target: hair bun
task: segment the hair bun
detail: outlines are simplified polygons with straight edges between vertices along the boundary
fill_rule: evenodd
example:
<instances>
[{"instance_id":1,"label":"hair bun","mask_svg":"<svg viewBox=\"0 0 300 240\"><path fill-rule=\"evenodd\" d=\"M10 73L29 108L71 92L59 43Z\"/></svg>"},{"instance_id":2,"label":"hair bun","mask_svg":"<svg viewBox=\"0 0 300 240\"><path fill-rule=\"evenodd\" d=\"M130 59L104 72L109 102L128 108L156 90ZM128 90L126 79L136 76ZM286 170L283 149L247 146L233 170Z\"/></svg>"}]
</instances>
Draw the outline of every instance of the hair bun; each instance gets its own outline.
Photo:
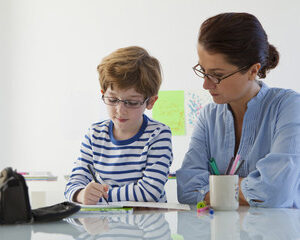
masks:
<instances>
[{"instance_id":1,"label":"hair bun","mask_svg":"<svg viewBox=\"0 0 300 240\"><path fill-rule=\"evenodd\" d=\"M269 44L269 54L268 58L267 67L268 70L271 69L275 68L278 64L279 60L279 54L277 50L273 45Z\"/></svg>"},{"instance_id":2,"label":"hair bun","mask_svg":"<svg viewBox=\"0 0 300 240\"><path fill-rule=\"evenodd\" d=\"M270 70L275 68L278 64L279 60L279 54L277 50L273 45L269 44L269 51L266 64L259 70L258 74L259 78L264 78L266 77L266 73L270 71Z\"/></svg>"}]
</instances>

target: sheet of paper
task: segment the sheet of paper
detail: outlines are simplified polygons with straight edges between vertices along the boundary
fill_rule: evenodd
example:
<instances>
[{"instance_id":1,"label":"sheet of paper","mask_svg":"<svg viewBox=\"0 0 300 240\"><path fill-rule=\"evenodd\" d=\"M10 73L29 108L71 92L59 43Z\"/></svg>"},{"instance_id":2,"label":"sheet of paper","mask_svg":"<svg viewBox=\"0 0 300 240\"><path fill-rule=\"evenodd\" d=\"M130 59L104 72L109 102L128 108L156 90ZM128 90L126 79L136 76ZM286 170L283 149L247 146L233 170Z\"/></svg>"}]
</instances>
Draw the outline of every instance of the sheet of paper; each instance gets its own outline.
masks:
<instances>
[{"instance_id":1,"label":"sheet of paper","mask_svg":"<svg viewBox=\"0 0 300 240\"><path fill-rule=\"evenodd\" d=\"M122 208L124 205L120 202L109 202L109 204L104 203L100 203L95 205L91 205L77 204L82 208L100 208L98 207L105 208Z\"/></svg>"},{"instance_id":2,"label":"sheet of paper","mask_svg":"<svg viewBox=\"0 0 300 240\"><path fill-rule=\"evenodd\" d=\"M123 202L119 202L123 204L123 206L130 207L138 207L155 208L167 209L180 210L190 210L190 206L185 204L173 203L169 203L151 202L138 202L127 201Z\"/></svg>"},{"instance_id":3,"label":"sheet of paper","mask_svg":"<svg viewBox=\"0 0 300 240\"><path fill-rule=\"evenodd\" d=\"M150 202L142 202L126 201L122 201L120 202L109 202L109 205L103 204L92 205L88 205L78 204L83 208L95 208L99 207L104 208L109 208L128 207L136 207L155 208L165 209L182 210L190 210L190 206L185 204L174 203L170 203Z\"/></svg>"}]
</instances>

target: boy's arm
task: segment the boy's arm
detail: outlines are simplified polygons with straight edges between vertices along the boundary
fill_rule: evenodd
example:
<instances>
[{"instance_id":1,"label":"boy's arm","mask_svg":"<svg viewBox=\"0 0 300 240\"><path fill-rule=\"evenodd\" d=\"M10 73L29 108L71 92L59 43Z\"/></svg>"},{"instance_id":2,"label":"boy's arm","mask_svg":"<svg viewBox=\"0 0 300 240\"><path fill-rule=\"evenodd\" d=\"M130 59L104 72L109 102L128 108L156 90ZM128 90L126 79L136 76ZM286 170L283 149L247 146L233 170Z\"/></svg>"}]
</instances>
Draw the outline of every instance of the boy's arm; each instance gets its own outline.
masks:
<instances>
[{"instance_id":1,"label":"boy's arm","mask_svg":"<svg viewBox=\"0 0 300 240\"><path fill-rule=\"evenodd\" d=\"M88 133L87 133L84 138L84 139L81 144L80 155L76 161L75 162L69 179L66 186L64 194L66 199L69 201L75 201L74 197L76 197L80 191L81 190L85 188L92 180L92 177L88 170L87 165L88 164L93 164L93 160L92 159L93 153L92 151L90 134Z\"/></svg>"},{"instance_id":2,"label":"boy's arm","mask_svg":"<svg viewBox=\"0 0 300 240\"><path fill-rule=\"evenodd\" d=\"M146 156L146 161L147 161L145 169L142 170L142 177L136 181L132 183L124 185L120 187L113 187L109 189L108 194L108 201L150 201L157 202L164 197L165 192L164 187L168 179L169 169L171 165L173 157L172 151L171 132L169 128L165 126L154 132L144 148L149 150L140 157Z\"/></svg>"}]
</instances>

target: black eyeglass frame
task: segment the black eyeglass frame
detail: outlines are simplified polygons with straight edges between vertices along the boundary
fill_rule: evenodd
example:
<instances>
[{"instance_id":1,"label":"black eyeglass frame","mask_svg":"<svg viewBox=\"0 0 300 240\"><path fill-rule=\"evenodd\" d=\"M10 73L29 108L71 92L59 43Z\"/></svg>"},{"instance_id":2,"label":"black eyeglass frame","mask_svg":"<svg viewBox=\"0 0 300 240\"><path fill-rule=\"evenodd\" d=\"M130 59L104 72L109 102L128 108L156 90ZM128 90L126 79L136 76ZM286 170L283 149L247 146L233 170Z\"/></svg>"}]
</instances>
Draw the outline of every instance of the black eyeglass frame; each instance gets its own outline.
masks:
<instances>
[{"instance_id":1,"label":"black eyeglass frame","mask_svg":"<svg viewBox=\"0 0 300 240\"><path fill-rule=\"evenodd\" d=\"M211 81L216 84L220 84L221 81L237 73L250 67L249 65L243 67L235 71L234 72L227 75L219 78L215 76L208 74L207 74L202 71L196 68L201 65L199 64L200 63L196 64L193 68L194 71L197 76L202 78L204 79L206 77ZM198 74L200 73L201 75Z\"/></svg>"},{"instance_id":2,"label":"black eyeglass frame","mask_svg":"<svg viewBox=\"0 0 300 240\"><path fill-rule=\"evenodd\" d=\"M131 109L137 109L141 107L146 102L150 99L148 98L147 97L144 101L140 102L142 101L128 100L122 100L115 97L105 97L103 94L102 97L101 96L103 102L107 105L112 106L116 106L121 102L123 102L125 107ZM105 99L113 99L117 101L115 103L111 103L111 104L106 102ZM134 106L130 106L130 103L135 103L140 105Z\"/></svg>"}]
</instances>

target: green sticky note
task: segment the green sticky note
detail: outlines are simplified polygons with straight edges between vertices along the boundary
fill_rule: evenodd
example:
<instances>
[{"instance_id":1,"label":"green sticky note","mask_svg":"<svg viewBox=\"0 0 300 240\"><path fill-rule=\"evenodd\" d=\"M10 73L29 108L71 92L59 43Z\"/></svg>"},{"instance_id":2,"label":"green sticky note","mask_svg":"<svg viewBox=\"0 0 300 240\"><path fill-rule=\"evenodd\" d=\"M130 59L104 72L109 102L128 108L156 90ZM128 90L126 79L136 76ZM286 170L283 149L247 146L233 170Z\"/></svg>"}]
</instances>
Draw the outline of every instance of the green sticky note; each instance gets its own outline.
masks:
<instances>
[{"instance_id":1,"label":"green sticky note","mask_svg":"<svg viewBox=\"0 0 300 240\"><path fill-rule=\"evenodd\" d=\"M156 120L168 125L171 129L173 135L185 135L185 126L184 103L184 91L160 91L158 95L158 99L155 104L152 111L152 117Z\"/></svg>"}]
</instances>

